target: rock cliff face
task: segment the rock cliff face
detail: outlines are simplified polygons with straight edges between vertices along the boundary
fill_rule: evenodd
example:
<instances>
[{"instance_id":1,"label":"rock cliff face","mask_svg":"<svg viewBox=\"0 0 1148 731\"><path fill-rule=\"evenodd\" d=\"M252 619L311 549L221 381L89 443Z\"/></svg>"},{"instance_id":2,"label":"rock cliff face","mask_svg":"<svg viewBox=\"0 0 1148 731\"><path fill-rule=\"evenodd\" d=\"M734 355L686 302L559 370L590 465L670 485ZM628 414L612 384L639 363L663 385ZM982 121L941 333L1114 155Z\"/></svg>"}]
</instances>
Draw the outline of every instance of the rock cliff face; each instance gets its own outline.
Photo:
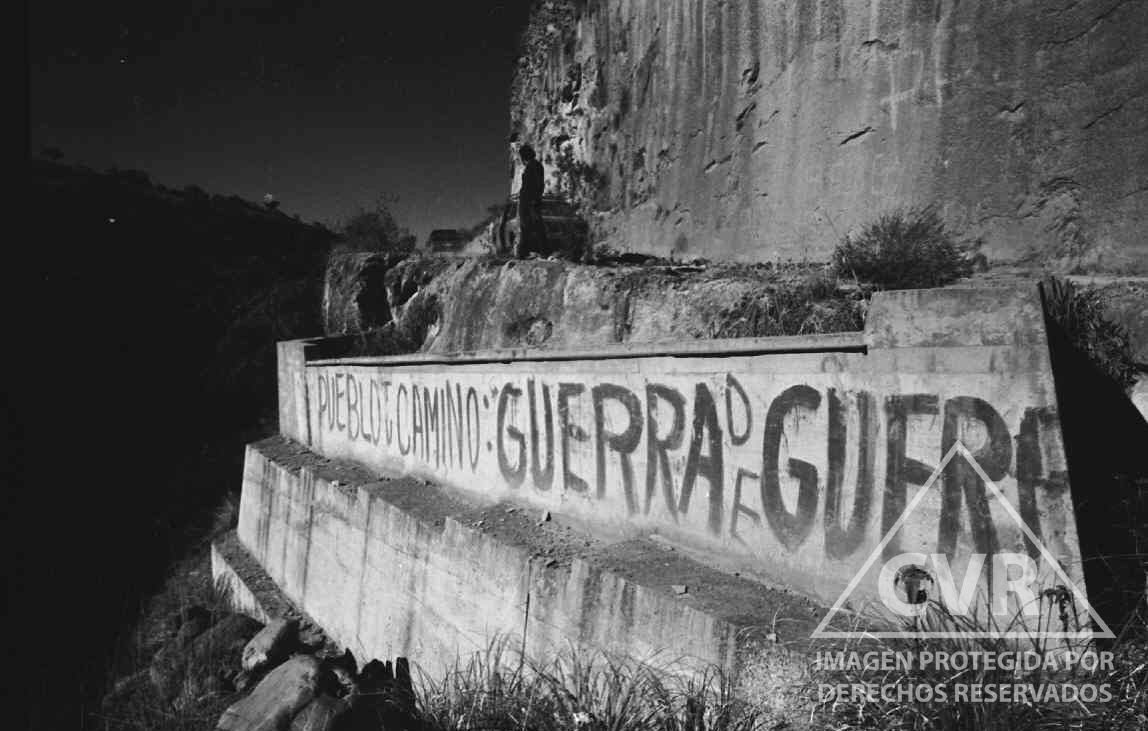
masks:
<instances>
[{"instance_id":1,"label":"rock cliff face","mask_svg":"<svg viewBox=\"0 0 1148 731\"><path fill-rule=\"evenodd\" d=\"M532 143L542 153L551 192L562 192L599 211L594 220L599 237L614 248L666 255L738 260L825 259L840 235L884 210L909 204L939 202L949 223L982 240L989 259L1113 271L1148 271L1148 128L1148 4L1126 0L963 0L552 0L540 4L528 29L512 95L512 141Z\"/></svg>"}]
</instances>

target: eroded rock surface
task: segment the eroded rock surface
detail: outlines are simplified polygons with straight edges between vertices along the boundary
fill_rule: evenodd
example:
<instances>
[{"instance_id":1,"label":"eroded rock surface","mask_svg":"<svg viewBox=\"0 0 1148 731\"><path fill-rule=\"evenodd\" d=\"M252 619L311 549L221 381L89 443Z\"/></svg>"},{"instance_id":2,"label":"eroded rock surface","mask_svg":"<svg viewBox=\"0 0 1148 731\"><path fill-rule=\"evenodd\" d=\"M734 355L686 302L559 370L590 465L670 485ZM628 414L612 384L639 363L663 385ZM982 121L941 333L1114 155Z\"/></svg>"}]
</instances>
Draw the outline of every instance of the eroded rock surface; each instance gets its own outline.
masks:
<instances>
[{"instance_id":1,"label":"eroded rock surface","mask_svg":"<svg viewBox=\"0 0 1148 731\"><path fill-rule=\"evenodd\" d=\"M709 338L861 330L863 306L856 293L821 279L818 266L786 268L708 265L587 266L556 260L433 259L411 258L394 266L386 276L389 294L387 310L395 320L371 332L361 345L364 353L382 355L416 351L446 353L495 348L583 349L620 343L644 343ZM376 321L382 312L365 313L362 303L347 305L345 299L329 298L326 319L348 324L332 334L349 332L350 323ZM359 308L354 312L331 311L341 306Z\"/></svg>"},{"instance_id":2,"label":"eroded rock surface","mask_svg":"<svg viewBox=\"0 0 1148 731\"><path fill-rule=\"evenodd\" d=\"M891 207L937 201L952 225L984 239L985 253L994 261L1034 259L1063 268L1148 272L1148 241L1141 235L1148 220L1148 47L1142 39L1148 4L1124 0L914 2L857 0L756 2L707 0L556 0L537 4L511 93L513 182L520 176L516 145L527 141L541 154L550 192L564 194L598 211L597 231L613 248L664 255L753 261L825 259L841 235Z\"/></svg>"}]
</instances>

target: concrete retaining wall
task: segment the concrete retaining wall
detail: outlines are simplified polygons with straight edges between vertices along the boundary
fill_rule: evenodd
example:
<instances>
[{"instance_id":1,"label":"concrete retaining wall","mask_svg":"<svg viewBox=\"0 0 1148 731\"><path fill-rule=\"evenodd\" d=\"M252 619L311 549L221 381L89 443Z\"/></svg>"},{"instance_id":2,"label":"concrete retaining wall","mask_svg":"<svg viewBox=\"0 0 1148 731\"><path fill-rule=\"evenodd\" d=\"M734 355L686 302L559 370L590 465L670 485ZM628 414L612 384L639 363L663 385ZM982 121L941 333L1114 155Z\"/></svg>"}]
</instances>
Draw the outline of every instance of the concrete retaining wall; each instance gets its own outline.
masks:
<instances>
[{"instance_id":1,"label":"concrete retaining wall","mask_svg":"<svg viewBox=\"0 0 1148 731\"><path fill-rule=\"evenodd\" d=\"M1039 297L1035 288L909 291L876 295L862 339L867 353L840 347L840 340L787 342L786 351L719 356L723 343L709 343L710 355L627 357L622 349L613 358L537 360L521 353L512 363L487 353L488 362L391 358L305 362L302 396L298 379L283 393L289 403L305 404L306 428L294 421L293 434L318 455L351 460L379 474L396 472L435 481L487 500L511 499L578 519L596 531L624 537L658 533L709 565L788 587L829 604L837 599L956 441L962 442L1076 584L1083 589L1079 549ZM964 459L954 459L882 555L908 551L946 553L958 578L975 554L1013 552L1040 558L1037 549ZM305 484L281 509L299 511L265 529L309 520L313 530L366 532L363 501L328 490L320 501ZM363 537L336 541L349 553L318 569L323 576L362 570L376 553L360 553ZM416 554L418 562L443 562L442 572L472 552L445 531L441 547ZM855 608L876 597L876 577L867 577L850 601ZM416 530L396 515L386 530L393 536ZM325 595L310 602L357 603L363 598ZM285 546L284 577L304 569L286 564L299 550ZM517 574L488 579L509 587L522 582ZM521 557L507 556L504 564L521 572ZM1042 564L1042 582L1058 582ZM322 621L321 607L307 606Z\"/></svg>"},{"instance_id":2,"label":"concrete retaining wall","mask_svg":"<svg viewBox=\"0 0 1148 731\"><path fill-rule=\"evenodd\" d=\"M800 662L785 646L806 641L817 616L815 608L799 599L717 571L647 539L608 544L555 518L538 527L536 517L506 504L490 505L469 495L407 479L376 481L364 468L324 460L291 440L276 437L248 447L238 536L285 594L321 625L329 636L362 658L408 655L435 679L473 652L481 652L500 639L536 658L550 657L573 644L587 648L664 661L680 658L677 672L718 665L735 672L767 663L778 680L799 678ZM769 619L783 616L786 642L779 641ZM221 564L216 574L232 576Z\"/></svg>"}]
</instances>

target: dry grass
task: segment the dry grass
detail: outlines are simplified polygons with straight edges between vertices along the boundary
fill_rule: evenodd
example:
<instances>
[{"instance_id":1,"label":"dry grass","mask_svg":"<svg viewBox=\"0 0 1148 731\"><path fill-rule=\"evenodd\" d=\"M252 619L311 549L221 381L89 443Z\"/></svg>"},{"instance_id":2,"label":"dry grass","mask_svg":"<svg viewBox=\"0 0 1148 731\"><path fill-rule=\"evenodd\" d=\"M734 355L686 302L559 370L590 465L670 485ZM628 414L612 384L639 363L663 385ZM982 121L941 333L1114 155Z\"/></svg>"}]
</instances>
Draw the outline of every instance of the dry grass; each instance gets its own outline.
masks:
<instances>
[{"instance_id":1,"label":"dry grass","mask_svg":"<svg viewBox=\"0 0 1148 731\"><path fill-rule=\"evenodd\" d=\"M715 670L685 680L671 671L672 662L640 661L572 649L548 661L525 660L504 641L495 641L484 651L459 662L440 681L423 676L416 690L418 712L427 731L478 731L482 729L548 731L574 728L583 731L635 731L655 729L666 731L751 731L773 727L764 712L734 698L727 676Z\"/></svg>"},{"instance_id":2,"label":"dry grass","mask_svg":"<svg viewBox=\"0 0 1148 731\"><path fill-rule=\"evenodd\" d=\"M806 691L825 727L840 731L879 729L906 731L1047 731L1062 729L1121 731L1148 728L1148 631L1142 614L1109 646L1077 640L1048 640L1035 637L1019 641L988 637L909 639L875 638L860 632L841 649L845 652L895 653L910 659L909 668L884 666L876 662L861 668L818 668ZM1108 698L1061 697L1033 702L1001 702L985 697L956 699L956 685L994 687L1023 685L1078 689L1086 685L1107 688ZM1020 651L1040 660L1040 667L1020 669L995 667L939 668L937 663L922 662L922 652L956 654L987 653L1000 658L1002 653ZM912 629L957 632L995 628L948 613L942 606L930 601L928 611ZM1112 651L1112 667L1085 668L1081 665L1045 664L1047 659L1064 658L1066 652L1087 652ZM879 688L892 688L888 696L843 698L820 695L822 687L839 684L853 687L872 684ZM909 688L933 688L919 695L910 696Z\"/></svg>"},{"instance_id":3,"label":"dry grass","mask_svg":"<svg viewBox=\"0 0 1148 731\"><path fill-rule=\"evenodd\" d=\"M863 330L868 292L865 288L845 286L831 269L817 269L795 283L780 283L762 291L748 293L724 313L714 326L712 337L722 338L817 334Z\"/></svg>"},{"instance_id":4,"label":"dry grass","mask_svg":"<svg viewBox=\"0 0 1148 731\"><path fill-rule=\"evenodd\" d=\"M228 585L211 578L209 540L199 542L191 555L173 566L160 590L140 606L138 619L121 640L116 656L110 660L106 673L108 693L92 727L107 731L142 731L146 729L172 729L176 731L196 731L214 729L221 713L236 697L223 687L216 692L175 705L165 700L149 680L147 669L159 651L177 632L182 619L192 611L206 613L212 626L232 609ZM211 536L229 529L237 523L238 495L229 493L214 510ZM210 655L198 659L205 667L188 667L187 677L209 675L219 659Z\"/></svg>"},{"instance_id":5,"label":"dry grass","mask_svg":"<svg viewBox=\"0 0 1148 731\"><path fill-rule=\"evenodd\" d=\"M1073 282L1050 276L1041 283L1046 317L1065 333L1072 347L1084 355L1104 374L1126 391L1134 384L1140 367L1135 361L1128 332L1124 327L1109 320L1105 313L1105 301L1100 291L1076 286Z\"/></svg>"}]
</instances>

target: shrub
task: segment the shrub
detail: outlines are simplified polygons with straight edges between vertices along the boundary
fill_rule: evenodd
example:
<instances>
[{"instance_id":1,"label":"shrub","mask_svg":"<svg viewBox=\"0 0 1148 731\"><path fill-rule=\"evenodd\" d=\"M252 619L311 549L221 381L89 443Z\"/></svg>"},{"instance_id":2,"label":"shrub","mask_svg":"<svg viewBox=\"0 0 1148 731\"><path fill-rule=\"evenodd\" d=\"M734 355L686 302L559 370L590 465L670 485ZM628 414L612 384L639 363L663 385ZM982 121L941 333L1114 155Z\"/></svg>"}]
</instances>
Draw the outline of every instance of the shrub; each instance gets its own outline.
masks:
<instances>
[{"instance_id":1,"label":"shrub","mask_svg":"<svg viewBox=\"0 0 1148 731\"><path fill-rule=\"evenodd\" d=\"M1062 330L1072 347L1087 357L1100 370L1123 389L1127 390L1135 382L1139 367L1135 360L1127 330L1122 326L1107 319L1104 314L1105 302L1099 290L1081 288L1067 280L1049 276L1042 284L1046 316Z\"/></svg>"},{"instance_id":2,"label":"shrub","mask_svg":"<svg viewBox=\"0 0 1148 731\"><path fill-rule=\"evenodd\" d=\"M967 252L947 229L935 205L886 213L854 234L847 235L834 250L833 263L840 273L885 289L929 288L942 286L972 273L973 263Z\"/></svg>"},{"instance_id":3,"label":"shrub","mask_svg":"<svg viewBox=\"0 0 1148 731\"><path fill-rule=\"evenodd\" d=\"M868 292L863 288L856 291L847 291L839 287L837 280L830 272L818 271L798 282L776 286L764 292L747 292L731 307L721 313L709 335L714 338L753 337L834 333L863 330Z\"/></svg>"},{"instance_id":4,"label":"shrub","mask_svg":"<svg viewBox=\"0 0 1148 731\"><path fill-rule=\"evenodd\" d=\"M408 254L415 249L416 239L406 228L400 227L390 208L396 201L395 196L379 196L372 209L362 209L347 219L338 229L338 239L337 248L344 251L388 252L393 251L403 255Z\"/></svg>"}]
</instances>

